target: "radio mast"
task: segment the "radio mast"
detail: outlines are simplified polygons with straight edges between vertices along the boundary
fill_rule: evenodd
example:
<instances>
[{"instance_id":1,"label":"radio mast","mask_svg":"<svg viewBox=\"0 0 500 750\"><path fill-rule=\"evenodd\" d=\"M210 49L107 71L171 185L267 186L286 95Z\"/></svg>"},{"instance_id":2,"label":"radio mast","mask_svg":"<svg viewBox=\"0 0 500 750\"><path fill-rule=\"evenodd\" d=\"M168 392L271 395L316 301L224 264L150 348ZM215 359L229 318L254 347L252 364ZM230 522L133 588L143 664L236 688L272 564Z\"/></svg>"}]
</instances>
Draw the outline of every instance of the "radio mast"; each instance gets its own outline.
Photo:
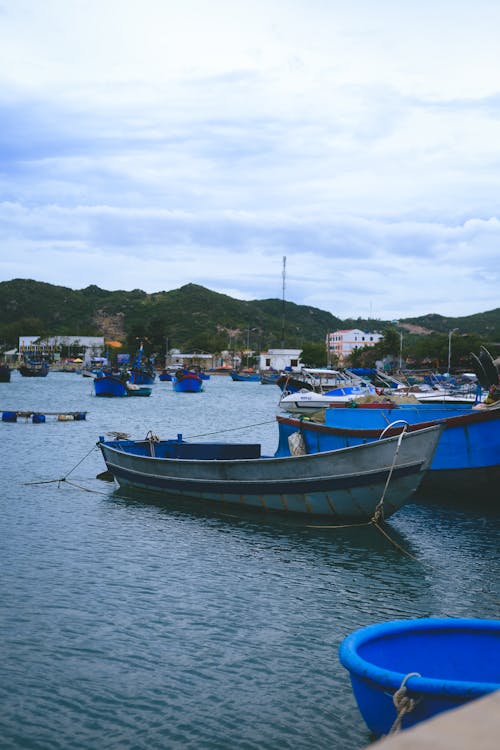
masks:
<instances>
[{"instance_id":1,"label":"radio mast","mask_svg":"<svg viewBox=\"0 0 500 750\"><path fill-rule=\"evenodd\" d=\"M285 325L285 295L286 273L286 256L283 256L282 284L282 330L281 343L281 347L284 348L284 343L285 335L284 337Z\"/></svg>"}]
</instances>

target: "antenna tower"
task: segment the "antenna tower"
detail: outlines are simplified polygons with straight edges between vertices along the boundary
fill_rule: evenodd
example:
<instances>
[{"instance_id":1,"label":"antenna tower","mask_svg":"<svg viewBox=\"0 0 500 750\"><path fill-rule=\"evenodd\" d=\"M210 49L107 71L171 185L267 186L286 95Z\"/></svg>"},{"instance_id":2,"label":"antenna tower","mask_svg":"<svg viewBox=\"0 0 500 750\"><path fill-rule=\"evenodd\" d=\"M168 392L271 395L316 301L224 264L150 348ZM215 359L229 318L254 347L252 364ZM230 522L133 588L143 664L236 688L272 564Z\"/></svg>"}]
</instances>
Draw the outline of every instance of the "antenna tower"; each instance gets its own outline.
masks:
<instances>
[{"instance_id":1,"label":"antenna tower","mask_svg":"<svg viewBox=\"0 0 500 750\"><path fill-rule=\"evenodd\" d=\"M285 296L286 274L286 256L283 256L282 284L282 330L281 343L281 347L284 348L284 343L285 335L284 337L285 325Z\"/></svg>"}]
</instances>

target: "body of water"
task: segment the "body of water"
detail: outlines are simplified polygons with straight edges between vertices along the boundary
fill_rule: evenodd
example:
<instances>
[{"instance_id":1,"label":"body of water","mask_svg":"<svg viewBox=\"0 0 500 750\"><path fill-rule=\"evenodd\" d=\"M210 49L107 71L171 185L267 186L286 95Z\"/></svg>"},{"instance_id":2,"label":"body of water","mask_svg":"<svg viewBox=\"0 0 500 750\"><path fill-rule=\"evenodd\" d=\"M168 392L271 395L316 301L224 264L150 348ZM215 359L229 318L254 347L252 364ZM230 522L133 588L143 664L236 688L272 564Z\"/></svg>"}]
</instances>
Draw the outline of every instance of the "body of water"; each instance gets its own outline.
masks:
<instances>
[{"instance_id":1,"label":"body of water","mask_svg":"<svg viewBox=\"0 0 500 750\"><path fill-rule=\"evenodd\" d=\"M163 438L177 436L257 442L270 454L277 446L276 414L279 394L276 386L233 382L227 377L212 377L201 394L174 394L171 383L155 383L150 398L96 399L91 380L69 373L50 373L46 379L25 379L15 372L9 384L0 383L0 410L88 411L86 421L60 422L49 416L43 425L21 420L14 424L1 423L0 563L0 747L4 750L241 750L356 750L371 741L352 697L348 675L338 662L337 650L342 639L356 628L388 619L433 616L499 617L500 604L498 555L500 524L497 512L480 506L480 497L458 507L451 496L408 505L390 519L386 527L395 541L419 560L406 557L373 528L309 529L304 520L233 510L209 510L195 501L159 502L146 495L121 496L114 486L95 477L106 468L95 445L99 436L115 430L142 439L149 430Z\"/></svg>"}]
</instances>

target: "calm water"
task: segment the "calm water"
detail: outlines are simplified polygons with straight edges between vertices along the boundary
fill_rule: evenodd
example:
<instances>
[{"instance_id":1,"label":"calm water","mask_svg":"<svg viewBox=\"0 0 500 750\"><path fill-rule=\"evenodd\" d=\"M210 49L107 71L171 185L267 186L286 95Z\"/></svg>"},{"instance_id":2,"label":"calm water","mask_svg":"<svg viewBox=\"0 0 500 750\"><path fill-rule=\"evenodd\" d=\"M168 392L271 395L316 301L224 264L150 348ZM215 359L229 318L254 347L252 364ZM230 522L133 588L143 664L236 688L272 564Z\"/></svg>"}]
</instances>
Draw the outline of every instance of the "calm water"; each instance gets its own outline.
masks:
<instances>
[{"instance_id":1,"label":"calm water","mask_svg":"<svg viewBox=\"0 0 500 750\"><path fill-rule=\"evenodd\" d=\"M0 410L88 411L86 421L1 424L1 431L0 734L0 749L67 750L145 750L176 749L231 750L356 750L371 741L353 700L347 673L338 663L337 650L341 639L357 627L387 619L430 615L499 617L500 604L498 554L500 525L498 515L481 508L455 507L450 497L408 506L389 520L390 535L421 562L405 557L373 529L312 530L299 521L240 512L209 512L196 504L161 504L142 496L121 497L111 485L95 478L105 467L95 445L99 435L118 430L142 438L150 430L163 437L200 435L263 442L266 452L273 452L277 442L276 413L279 389L257 383L234 383L225 377L212 377L202 394L175 394L170 383L156 383L151 398L95 399L90 380L74 374L52 373L45 379L23 379L14 372L11 384L0 384ZM248 428L242 433L228 431L239 426ZM66 476L71 483L52 481Z\"/></svg>"}]
</instances>

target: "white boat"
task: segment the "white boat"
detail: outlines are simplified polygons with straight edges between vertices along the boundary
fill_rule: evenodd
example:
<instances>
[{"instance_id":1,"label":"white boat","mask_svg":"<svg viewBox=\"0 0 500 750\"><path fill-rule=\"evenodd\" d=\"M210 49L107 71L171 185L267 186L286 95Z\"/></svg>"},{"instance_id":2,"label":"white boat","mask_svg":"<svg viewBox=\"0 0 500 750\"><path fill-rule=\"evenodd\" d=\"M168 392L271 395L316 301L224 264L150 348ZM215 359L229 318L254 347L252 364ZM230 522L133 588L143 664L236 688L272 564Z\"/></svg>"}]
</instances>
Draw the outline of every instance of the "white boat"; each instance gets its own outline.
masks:
<instances>
[{"instance_id":1,"label":"white boat","mask_svg":"<svg viewBox=\"0 0 500 750\"><path fill-rule=\"evenodd\" d=\"M347 385L335 388L323 393L316 393L312 391L303 390L287 395L283 395L280 400L279 405L281 409L290 413L303 414L311 413L331 406L340 403L355 401L368 395L376 395L377 391L371 384L363 384L361 385Z\"/></svg>"}]
</instances>

